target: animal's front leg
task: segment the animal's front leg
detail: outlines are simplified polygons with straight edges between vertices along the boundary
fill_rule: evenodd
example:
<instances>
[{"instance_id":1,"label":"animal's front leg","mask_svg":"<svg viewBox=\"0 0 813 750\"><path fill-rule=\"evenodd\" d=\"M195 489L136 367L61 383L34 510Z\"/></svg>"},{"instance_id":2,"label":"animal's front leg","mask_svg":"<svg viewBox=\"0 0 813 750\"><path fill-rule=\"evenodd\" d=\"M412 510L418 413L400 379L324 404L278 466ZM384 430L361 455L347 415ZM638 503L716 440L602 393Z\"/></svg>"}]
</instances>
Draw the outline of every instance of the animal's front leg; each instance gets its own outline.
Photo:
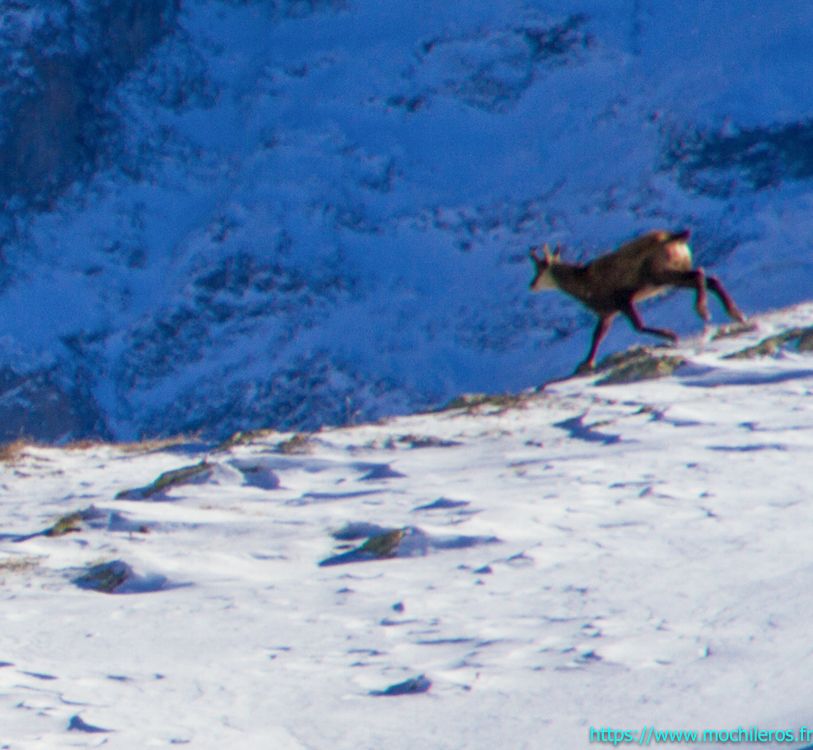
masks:
<instances>
[{"instance_id":1,"label":"animal's front leg","mask_svg":"<svg viewBox=\"0 0 813 750\"><path fill-rule=\"evenodd\" d=\"M615 313L600 317L593 334L591 347L587 357L576 369L576 374L592 371L595 367L595 361L598 348L601 342L606 335L610 327L615 314Z\"/></svg>"}]
</instances>

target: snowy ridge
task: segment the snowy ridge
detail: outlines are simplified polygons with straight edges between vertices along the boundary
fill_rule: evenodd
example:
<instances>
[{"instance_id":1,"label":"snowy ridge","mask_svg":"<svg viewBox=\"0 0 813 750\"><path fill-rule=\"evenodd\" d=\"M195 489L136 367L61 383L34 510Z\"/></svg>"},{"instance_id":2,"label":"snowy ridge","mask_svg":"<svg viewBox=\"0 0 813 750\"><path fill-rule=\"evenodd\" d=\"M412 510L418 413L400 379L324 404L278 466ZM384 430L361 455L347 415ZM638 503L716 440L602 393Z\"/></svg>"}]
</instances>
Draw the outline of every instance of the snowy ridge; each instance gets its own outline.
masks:
<instances>
[{"instance_id":1,"label":"snowy ridge","mask_svg":"<svg viewBox=\"0 0 813 750\"><path fill-rule=\"evenodd\" d=\"M589 747L589 727L730 730L740 725L795 731L809 722L809 629L813 564L807 457L813 444L813 355L808 351L813 305L803 305L760 318L754 329L649 352L686 362L665 378L599 386L606 374L566 380L520 396L469 398L465 407L308 434L246 433L214 449L194 444L54 448L27 446L7 451L0 489L0 593L5 601L0 632L0 743L13 748L188 745L203 748Z\"/></svg>"}]
</instances>

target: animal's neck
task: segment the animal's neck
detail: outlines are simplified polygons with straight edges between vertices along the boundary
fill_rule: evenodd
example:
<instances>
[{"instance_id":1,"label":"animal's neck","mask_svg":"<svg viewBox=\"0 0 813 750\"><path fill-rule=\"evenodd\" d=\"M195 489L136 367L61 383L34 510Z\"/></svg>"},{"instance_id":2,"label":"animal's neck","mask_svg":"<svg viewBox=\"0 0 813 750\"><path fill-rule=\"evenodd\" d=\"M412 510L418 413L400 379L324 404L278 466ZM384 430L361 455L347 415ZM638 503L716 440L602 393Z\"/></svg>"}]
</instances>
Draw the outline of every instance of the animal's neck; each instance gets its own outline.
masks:
<instances>
[{"instance_id":1,"label":"animal's neck","mask_svg":"<svg viewBox=\"0 0 813 750\"><path fill-rule=\"evenodd\" d=\"M587 280L586 267L582 266L563 263L554 263L550 268L550 274L558 289L574 297L583 301L589 299L592 295Z\"/></svg>"}]
</instances>

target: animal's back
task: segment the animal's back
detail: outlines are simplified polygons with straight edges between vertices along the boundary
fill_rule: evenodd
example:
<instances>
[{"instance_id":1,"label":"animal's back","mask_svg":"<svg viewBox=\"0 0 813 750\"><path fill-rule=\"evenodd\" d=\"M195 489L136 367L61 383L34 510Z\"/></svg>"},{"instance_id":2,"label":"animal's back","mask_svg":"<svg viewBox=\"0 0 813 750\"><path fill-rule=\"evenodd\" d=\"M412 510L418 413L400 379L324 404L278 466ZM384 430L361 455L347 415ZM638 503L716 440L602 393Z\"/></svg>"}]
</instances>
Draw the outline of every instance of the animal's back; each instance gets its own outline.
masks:
<instances>
[{"instance_id":1,"label":"animal's back","mask_svg":"<svg viewBox=\"0 0 813 750\"><path fill-rule=\"evenodd\" d=\"M618 250L597 259L586 267L593 288L607 291L606 305L611 306L615 298L629 294L637 301L653 296L666 289L662 286L651 282L654 276L663 271L689 271L692 267L691 251L683 238L671 239L676 235L663 231L654 231L622 245ZM595 302L603 301L601 294L595 296Z\"/></svg>"}]
</instances>

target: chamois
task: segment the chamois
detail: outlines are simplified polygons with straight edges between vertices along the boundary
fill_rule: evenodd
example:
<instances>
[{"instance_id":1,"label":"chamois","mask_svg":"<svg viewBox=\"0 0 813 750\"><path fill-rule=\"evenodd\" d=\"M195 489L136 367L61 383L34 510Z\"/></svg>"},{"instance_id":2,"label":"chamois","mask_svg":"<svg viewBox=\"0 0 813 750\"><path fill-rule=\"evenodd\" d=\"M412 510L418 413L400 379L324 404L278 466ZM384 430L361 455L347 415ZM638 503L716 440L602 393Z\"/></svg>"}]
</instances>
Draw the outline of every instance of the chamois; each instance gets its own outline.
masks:
<instances>
[{"instance_id":1,"label":"chamois","mask_svg":"<svg viewBox=\"0 0 813 750\"><path fill-rule=\"evenodd\" d=\"M539 256L537 247L530 248L530 255L537 270L530 286L532 292L557 289L574 297L596 313L599 317L588 356L575 372L594 370L597 350L617 313L623 314L637 331L662 337L676 343L678 337L673 330L645 327L634 303L664 292L668 287L696 288L695 310L705 322L710 319L707 303L707 287L719 298L729 316L742 323L746 319L716 277L706 275L702 268L692 268L691 252L687 242L690 234L688 230L677 232L657 230L645 234L623 245L615 251L584 265L571 264L560 261L561 247L552 254L547 244L543 246L543 257Z\"/></svg>"}]
</instances>

